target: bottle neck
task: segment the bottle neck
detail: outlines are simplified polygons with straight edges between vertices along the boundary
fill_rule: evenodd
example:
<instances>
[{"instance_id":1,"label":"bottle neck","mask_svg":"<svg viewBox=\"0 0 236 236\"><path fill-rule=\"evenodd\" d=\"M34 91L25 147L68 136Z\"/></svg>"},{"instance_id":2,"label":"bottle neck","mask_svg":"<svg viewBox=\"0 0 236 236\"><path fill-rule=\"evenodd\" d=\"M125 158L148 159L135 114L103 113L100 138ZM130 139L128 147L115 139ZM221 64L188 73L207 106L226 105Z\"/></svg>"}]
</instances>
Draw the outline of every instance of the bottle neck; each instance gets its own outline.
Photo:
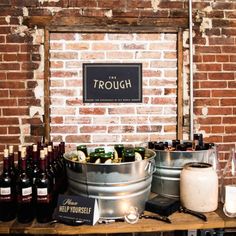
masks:
<instances>
[{"instance_id":1,"label":"bottle neck","mask_svg":"<svg viewBox=\"0 0 236 236\"><path fill-rule=\"evenodd\" d=\"M23 158L21 160L21 171L24 172L26 171L26 160L27 159Z\"/></svg>"},{"instance_id":2,"label":"bottle neck","mask_svg":"<svg viewBox=\"0 0 236 236\"><path fill-rule=\"evenodd\" d=\"M4 172L8 172L9 170L9 158L8 157L4 157L3 164L3 168Z\"/></svg>"},{"instance_id":3,"label":"bottle neck","mask_svg":"<svg viewBox=\"0 0 236 236\"><path fill-rule=\"evenodd\" d=\"M40 170L43 172L45 172L46 168L46 161L44 157L44 159L40 158Z\"/></svg>"}]
</instances>

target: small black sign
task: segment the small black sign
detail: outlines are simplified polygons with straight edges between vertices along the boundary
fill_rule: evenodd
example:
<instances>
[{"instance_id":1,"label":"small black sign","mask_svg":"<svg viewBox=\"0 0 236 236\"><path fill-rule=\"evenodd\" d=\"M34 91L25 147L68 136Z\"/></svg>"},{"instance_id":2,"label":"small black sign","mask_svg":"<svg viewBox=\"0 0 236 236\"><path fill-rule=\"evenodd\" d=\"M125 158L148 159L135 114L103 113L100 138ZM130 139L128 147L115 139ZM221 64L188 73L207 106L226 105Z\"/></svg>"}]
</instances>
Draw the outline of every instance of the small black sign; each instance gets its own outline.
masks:
<instances>
[{"instance_id":1,"label":"small black sign","mask_svg":"<svg viewBox=\"0 0 236 236\"><path fill-rule=\"evenodd\" d=\"M97 199L80 196L68 195L59 195L58 197L58 201L56 210L54 214L54 218L61 222L71 223L72 224L77 222L81 222L84 224L94 225L98 220L99 218L99 212L98 208Z\"/></svg>"},{"instance_id":2,"label":"small black sign","mask_svg":"<svg viewBox=\"0 0 236 236\"><path fill-rule=\"evenodd\" d=\"M135 103L142 102L142 63L83 63L83 102L88 103L94 103L99 102L104 103L108 102L117 103Z\"/></svg>"}]
</instances>

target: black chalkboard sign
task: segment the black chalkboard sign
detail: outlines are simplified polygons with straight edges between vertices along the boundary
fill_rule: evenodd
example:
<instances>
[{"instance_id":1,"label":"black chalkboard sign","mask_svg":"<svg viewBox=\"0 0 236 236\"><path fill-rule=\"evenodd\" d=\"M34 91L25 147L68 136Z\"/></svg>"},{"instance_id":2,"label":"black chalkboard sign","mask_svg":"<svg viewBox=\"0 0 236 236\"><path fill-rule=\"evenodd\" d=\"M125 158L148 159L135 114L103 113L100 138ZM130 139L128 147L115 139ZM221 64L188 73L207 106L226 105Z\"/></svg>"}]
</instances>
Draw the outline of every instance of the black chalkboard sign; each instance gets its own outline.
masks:
<instances>
[{"instance_id":1,"label":"black chalkboard sign","mask_svg":"<svg viewBox=\"0 0 236 236\"><path fill-rule=\"evenodd\" d=\"M61 195L61 193L58 197L58 201L56 209L54 213L54 219L58 220L60 222L64 222L68 224L75 224L76 226L76 222L81 222L77 224L86 224L93 225L98 221L99 217L99 211L97 199L74 195Z\"/></svg>"},{"instance_id":2,"label":"black chalkboard sign","mask_svg":"<svg viewBox=\"0 0 236 236\"><path fill-rule=\"evenodd\" d=\"M94 103L98 102L104 103L108 102L115 103L137 103L142 102L142 63L83 63L83 103Z\"/></svg>"}]
</instances>

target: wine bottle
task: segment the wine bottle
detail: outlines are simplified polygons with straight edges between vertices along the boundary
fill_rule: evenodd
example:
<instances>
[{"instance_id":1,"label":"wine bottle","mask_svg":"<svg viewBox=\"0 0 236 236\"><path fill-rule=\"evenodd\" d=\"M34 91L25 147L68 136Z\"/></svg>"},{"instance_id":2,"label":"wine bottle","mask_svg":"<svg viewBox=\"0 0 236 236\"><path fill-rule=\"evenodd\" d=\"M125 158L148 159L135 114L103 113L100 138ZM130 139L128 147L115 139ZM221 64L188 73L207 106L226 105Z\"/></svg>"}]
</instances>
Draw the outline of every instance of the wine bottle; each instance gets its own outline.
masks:
<instances>
[{"instance_id":1,"label":"wine bottle","mask_svg":"<svg viewBox=\"0 0 236 236\"><path fill-rule=\"evenodd\" d=\"M17 172L14 161L14 156L13 145L9 145L8 149L9 155L9 162L10 172L12 176L12 178L16 181L17 176Z\"/></svg>"},{"instance_id":2,"label":"wine bottle","mask_svg":"<svg viewBox=\"0 0 236 236\"><path fill-rule=\"evenodd\" d=\"M10 171L10 167L9 154L8 149L4 149L3 169L3 172L0 177L0 221L9 221L13 220L16 216L16 212L15 193L15 184L14 177L12 177Z\"/></svg>"},{"instance_id":3,"label":"wine bottle","mask_svg":"<svg viewBox=\"0 0 236 236\"><path fill-rule=\"evenodd\" d=\"M31 222L34 218L34 214L33 195L32 191L33 185L32 180L27 173L26 168L27 164L26 163L26 155L25 151L21 151L21 166L18 178L17 177L16 185L17 205L17 216L18 222L22 223L26 223Z\"/></svg>"},{"instance_id":4,"label":"wine bottle","mask_svg":"<svg viewBox=\"0 0 236 236\"><path fill-rule=\"evenodd\" d=\"M33 187L34 189L35 181L38 175L40 170L39 167L38 149L38 147L35 143L33 146L32 159L32 173L31 177L32 179Z\"/></svg>"},{"instance_id":5,"label":"wine bottle","mask_svg":"<svg viewBox=\"0 0 236 236\"><path fill-rule=\"evenodd\" d=\"M37 221L41 223L45 223L51 221L52 218L53 208L52 196L53 186L52 180L48 174L46 170L46 162L44 150L40 150L40 171L35 181L36 201L36 217Z\"/></svg>"},{"instance_id":6,"label":"wine bottle","mask_svg":"<svg viewBox=\"0 0 236 236\"><path fill-rule=\"evenodd\" d=\"M57 181L58 173L57 173L55 168L53 164L53 150L51 145L48 145L48 168L47 166L50 177L51 176L53 184L53 203L55 208L57 203L58 189L56 183Z\"/></svg>"}]
</instances>

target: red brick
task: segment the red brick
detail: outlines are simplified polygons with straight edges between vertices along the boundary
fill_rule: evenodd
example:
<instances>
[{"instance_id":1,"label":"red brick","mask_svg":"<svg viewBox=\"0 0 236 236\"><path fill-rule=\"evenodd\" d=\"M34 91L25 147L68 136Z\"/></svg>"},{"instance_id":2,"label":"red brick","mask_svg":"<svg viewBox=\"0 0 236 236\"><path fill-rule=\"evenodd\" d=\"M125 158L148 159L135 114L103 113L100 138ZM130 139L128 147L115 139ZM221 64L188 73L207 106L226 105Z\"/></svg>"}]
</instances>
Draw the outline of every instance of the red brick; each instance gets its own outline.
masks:
<instances>
[{"instance_id":1,"label":"red brick","mask_svg":"<svg viewBox=\"0 0 236 236\"><path fill-rule=\"evenodd\" d=\"M23 62L21 66L22 70L31 70L29 71L34 70L38 69L39 65L39 63L28 62L24 62L24 64Z\"/></svg>"},{"instance_id":2,"label":"red brick","mask_svg":"<svg viewBox=\"0 0 236 236\"><path fill-rule=\"evenodd\" d=\"M7 26L0 26L0 34L10 34L11 32L11 27Z\"/></svg>"},{"instance_id":3,"label":"red brick","mask_svg":"<svg viewBox=\"0 0 236 236\"><path fill-rule=\"evenodd\" d=\"M66 45L65 50L88 50L90 45L88 44L90 43L86 43L82 42L84 43L67 43L66 42L65 47Z\"/></svg>"},{"instance_id":4,"label":"red brick","mask_svg":"<svg viewBox=\"0 0 236 236\"><path fill-rule=\"evenodd\" d=\"M236 102L236 99L230 98L231 99L223 98L220 100L220 105L223 106L235 106Z\"/></svg>"},{"instance_id":5,"label":"red brick","mask_svg":"<svg viewBox=\"0 0 236 236\"><path fill-rule=\"evenodd\" d=\"M202 73L204 72L198 73L200 72L195 72L193 76L193 79L196 80L206 80L207 78L207 73Z\"/></svg>"},{"instance_id":6,"label":"red brick","mask_svg":"<svg viewBox=\"0 0 236 236\"><path fill-rule=\"evenodd\" d=\"M235 36L236 34L236 29L230 28L222 28L222 35L231 36Z\"/></svg>"},{"instance_id":7,"label":"red brick","mask_svg":"<svg viewBox=\"0 0 236 236\"><path fill-rule=\"evenodd\" d=\"M221 71L222 69L222 65L220 64L197 64L196 67L198 71Z\"/></svg>"},{"instance_id":8,"label":"red brick","mask_svg":"<svg viewBox=\"0 0 236 236\"><path fill-rule=\"evenodd\" d=\"M235 144L236 140L236 135L228 135L223 137L223 142L234 142Z\"/></svg>"},{"instance_id":9,"label":"red brick","mask_svg":"<svg viewBox=\"0 0 236 236\"><path fill-rule=\"evenodd\" d=\"M13 97L34 97L34 92L31 90L10 90L10 96Z\"/></svg>"},{"instance_id":10,"label":"red brick","mask_svg":"<svg viewBox=\"0 0 236 236\"><path fill-rule=\"evenodd\" d=\"M18 127L8 127L8 134L20 134L20 128Z\"/></svg>"},{"instance_id":11,"label":"red brick","mask_svg":"<svg viewBox=\"0 0 236 236\"><path fill-rule=\"evenodd\" d=\"M199 62L197 63L202 62L202 56L200 55L194 55L193 58L193 62L197 62L195 63Z\"/></svg>"},{"instance_id":12,"label":"red brick","mask_svg":"<svg viewBox=\"0 0 236 236\"><path fill-rule=\"evenodd\" d=\"M228 83L228 87L231 88L236 88L236 82L234 81L229 81Z\"/></svg>"},{"instance_id":13,"label":"red brick","mask_svg":"<svg viewBox=\"0 0 236 236\"><path fill-rule=\"evenodd\" d=\"M9 136L3 135L5 136L0 136L0 143L8 145L10 144L14 144L19 143L19 138L21 137L17 136Z\"/></svg>"},{"instance_id":14,"label":"red brick","mask_svg":"<svg viewBox=\"0 0 236 236\"><path fill-rule=\"evenodd\" d=\"M105 59L105 52L96 52L92 51L94 52L83 52L81 56L81 59L84 60L94 60ZM124 53L123 56L121 54L122 59L124 55L125 59L126 57ZM108 57L112 55L112 53L109 53Z\"/></svg>"},{"instance_id":15,"label":"red brick","mask_svg":"<svg viewBox=\"0 0 236 236\"><path fill-rule=\"evenodd\" d=\"M50 36L50 40L75 40L76 38L76 34L74 33L51 33Z\"/></svg>"},{"instance_id":16,"label":"red brick","mask_svg":"<svg viewBox=\"0 0 236 236\"><path fill-rule=\"evenodd\" d=\"M205 137L204 141L205 139L205 142L222 143L223 139L223 137L219 135L212 135L208 137Z\"/></svg>"},{"instance_id":17,"label":"red brick","mask_svg":"<svg viewBox=\"0 0 236 236\"><path fill-rule=\"evenodd\" d=\"M41 119L40 118L42 117L34 117L32 118L26 119L22 118L22 124L39 125L43 124L43 123Z\"/></svg>"},{"instance_id":18,"label":"red brick","mask_svg":"<svg viewBox=\"0 0 236 236\"><path fill-rule=\"evenodd\" d=\"M164 105L169 104L176 104L176 98L163 97L159 97L157 98L152 98L152 104L166 104Z\"/></svg>"},{"instance_id":19,"label":"red brick","mask_svg":"<svg viewBox=\"0 0 236 236\"><path fill-rule=\"evenodd\" d=\"M220 99L214 99L216 98L212 99L213 98L209 99L203 99L195 98L194 101L194 106L202 106L206 105L207 106L219 106L220 102Z\"/></svg>"},{"instance_id":20,"label":"red brick","mask_svg":"<svg viewBox=\"0 0 236 236\"><path fill-rule=\"evenodd\" d=\"M212 126L211 132L214 134L217 133L224 133L225 127L223 126Z\"/></svg>"},{"instance_id":21,"label":"red brick","mask_svg":"<svg viewBox=\"0 0 236 236\"><path fill-rule=\"evenodd\" d=\"M216 62L229 62L229 56L227 55L216 55Z\"/></svg>"},{"instance_id":22,"label":"red brick","mask_svg":"<svg viewBox=\"0 0 236 236\"><path fill-rule=\"evenodd\" d=\"M234 73L225 72L215 73L210 73L212 72L208 73L208 78L211 80L234 80Z\"/></svg>"},{"instance_id":23,"label":"red brick","mask_svg":"<svg viewBox=\"0 0 236 236\"><path fill-rule=\"evenodd\" d=\"M222 53L236 53L236 47L234 46L222 46Z\"/></svg>"},{"instance_id":24,"label":"red brick","mask_svg":"<svg viewBox=\"0 0 236 236\"><path fill-rule=\"evenodd\" d=\"M76 71L65 71L59 70L61 71L52 71L51 73L51 77L65 78L66 77L76 77L78 75Z\"/></svg>"},{"instance_id":25,"label":"red brick","mask_svg":"<svg viewBox=\"0 0 236 236\"><path fill-rule=\"evenodd\" d=\"M80 34L81 41L82 40L104 40L105 38L105 34L103 33L96 33L90 34L92 33L85 34L87 33L84 33Z\"/></svg>"},{"instance_id":26,"label":"red brick","mask_svg":"<svg viewBox=\"0 0 236 236\"><path fill-rule=\"evenodd\" d=\"M66 142L69 143L90 143L91 141L91 136L89 135L83 135L79 134L81 135L67 135L65 139Z\"/></svg>"},{"instance_id":27,"label":"red brick","mask_svg":"<svg viewBox=\"0 0 236 236\"><path fill-rule=\"evenodd\" d=\"M20 64L18 63L0 63L0 70L19 70L20 68Z\"/></svg>"},{"instance_id":28,"label":"red brick","mask_svg":"<svg viewBox=\"0 0 236 236\"><path fill-rule=\"evenodd\" d=\"M217 124L221 124L221 117L207 117L205 118L198 118L199 125L200 124L210 124L212 125Z\"/></svg>"},{"instance_id":29,"label":"red brick","mask_svg":"<svg viewBox=\"0 0 236 236\"><path fill-rule=\"evenodd\" d=\"M233 125L229 126L225 126L225 133L228 134L235 134L236 132L236 126L231 126Z\"/></svg>"},{"instance_id":30,"label":"red brick","mask_svg":"<svg viewBox=\"0 0 236 236\"><path fill-rule=\"evenodd\" d=\"M15 106L17 106L17 100L15 99L0 99L0 103L2 107Z\"/></svg>"},{"instance_id":31,"label":"red brick","mask_svg":"<svg viewBox=\"0 0 236 236\"><path fill-rule=\"evenodd\" d=\"M18 118L14 118L8 117L6 118L0 117L0 125L18 125L19 123L19 119Z\"/></svg>"},{"instance_id":32,"label":"red brick","mask_svg":"<svg viewBox=\"0 0 236 236\"><path fill-rule=\"evenodd\" d=\"M134 53L132 52L124 52L120 51L120 52L115 51L113 52L107 52L107 57L108 61L110 59L134 59Z\"/></svg>"},{"instance_id":33,"label":"red brick","mask_svg":"<svg viewBox=\"0 0 236 236\"><path fill-rule=\"evenodd\" d=\"M214 62L215 60L215 55L203 55L202 58L203 58L203 62Z\"/></svg>"},{"instance_id":34,"label":"red brick","mask_svg":"<svg viewBox=\"0 0 236 236\"><path fill-rule=\"evenodd\" d=\"M202 124L198 130L200 131L204 131L206 133L211 133L211 126L207 126L203 125L202 127Z\"/></svg>"},{"instance_id":35,"label":"red brick","mask_svg":"<svg viewBox=\"0 0 236 236\"><path fill-rule=\"evenodd\" d=\"M161 71L159 70L143 70L143 76L146 77L156 77L154 78L159 77L161 76Z\"/></svg>"},{"instance_id":36,"label":"red brick","mask_svg":"<svg viewBox=\"0 0 236 236\"><path fill-rule=\"evenodd\" d=\"M119 134L124 133L131 133L135 132L135 127L126 125L119 125L115 126L108 126L108 133L121 133Z\"/></svg>"},{"instance_id":37,"label":"red brick","mask_svg":"<svg viewBox=\"0 0 236 236\"><path fill-rule=\"evenodd\" d=\"M0 134L3 134L1 135L6 134L7 135L8 134L7 129L7 127L0 127Z\"/></svg>"},{"instance_id":38,"label":"red brick","mask_svg":"<svg viewBox=\"0 0 236 236\"><path fill-rule=\"evenodd\" d=\"M6 108L2 109L4 117L5 116L20 116L29 115L29 108L21 108L17 107L19 108Z\"/></svg>"},{"instance_id":39,"label":"red brick","mask_svg":"<svg viewBox=\"0 0 236 236\"><path fill-rule=\"evenodd\" d=\"M6 89L8 88L15 89L13 88L18 89L24 89L25 87L25 83L20 81L0 81L0 88L2 89Z\"/></svg>"},{"instance_id":40,"label":"red brick","mask_svg":"<svg viewBox=\"0 0 236 236\"><path fill-rule=\"evenodd\" d=\"M151 61L150 63L150 67L153 68L176 68L177 66L177 62L175 61L170 61L164 60L166 61Z\"/></svg>"},{"instance_id":41,"label":"red brick","mask_svg":"<svg viewBox=\"0 0 236 236\"><path fill-rule=\"evenodd\" d=\"M71 106L76 106L84 104L83 103L82 99L67 99L66 101L66 105Z\"/></svg>"},{"instance_id":42,"label":"red brick","mask_svg":"<svg viewBox=\"0 0 236 236\"><path fill-rule=\"evenodd\" d=\"M221 37L223 38L216 37L213 37L209 38L209 45L234 45L234 40L233 38L229 38Z\"/></svg>"},{"instance_id":43,"label":"red brick","mask_svg":"<svg viewBox=\"0 0 236 236\"><path fill-rule=\"evenodd\" d=\"M236 124L236 117L223 117L223 123L226 124Z\"/></svg>"},{"instance_id":44,"label":"red brick","mask_svg":"<svg viewBox=\"0 0 236 236\"><path fill-rule=\"evenodd\" d=\"M224 64L223 66L223 70L228 71L235 71L236 69L236 63L234 64Z\"/></svg>"},{"instance_id":45,"label":"red brick","mask_svg":"<svg viewBox=\"0 0 236 236\"><path fill-rule=\"evenodd\" d=\"M78 53L76 52L69 52L63 51L65 52L51 52L51 59L55 59L59 60L59 59L63 60L72 59L78 59Z\"/></svg>"},{"instance_id":46,"label":"red brick","mask_svg":"<svg viewBox=\"0 0 236 236\"><path fill-rule=\"evenodd\" d=\"M164 125L164 132L168 132L166 133L171 132L176 132L177 128L175 125Z\"/></svg>"},{"instance_id":47,"label":"red brick","mask_svg":"<svg viewBox=\"0 0 236 236\"><path fill-rule=\"evenodd\" d=\"M208 53L206 54L211 53L209 54L216 53L221 53L221 47L219 46L195 46L196 54L203 53Z\"/></svg>"},{"instance_id":48,"label":"red brick","mask_svg":"<svg viewBox=\"0 0 236 236\"><path fill-rule=\"evenodd\" d=\"M193 90L194 97L210 97L211 91L209 90L195 90L194 92Z\"/></svg>"},{"instance_id":49,"label":"red brick","mask_svg":"<svg viewBox=\"0 0 236 236\"><path fill-rule=\"evenodd\" d=\"M212 92L212 96L215 97L236 97L236 90L213 90Z\"/></svg>"},{"instance_id":50,"label":"red brick","mask_svg":"<svg viewBox=\"0 0 236 236\"><path fill-rule=\"evenodd\" d=\"M225 81L208 81L210 82L206 81L201 81L200 83L200 87L203 88L220 88L224 89L222 88L227 88L227 82Z\"/></svg>"},{"instance_id":51,"label":"red brick","mask_svg":"<svg viewBox=\"0 0 236 236\"><path fill-rule=\"evenodd\" d=\"M149 122L149 120L147 116L138 116L138 117L136 116L132 117L134 116L129 116L127 117L122 117L120 118L121 122L121 124L138 124L136 123L143 124L148 124Z\"/></svg>"},{"instance_id":52,"label":"red brick","mask_svg":"<svg viewBox=\"0 0 236 236\"><path fill-rule=\"evenodd\" d=\"M50 92L51 92L51 96L64 96L69 97L78 95L77 94L77 90L75 89L51 89Z\"/></svg>"},{"instance_id":53,"label":"red brick","mask_svg":"<svg viewBox=\"0 0 236 236\"><path fill-rule=\"evenodd\" d=\"M69 0L68 2L68 6L71 7L82 7L80 6L86 7L88 7L92 8L90 7L94 8L92 7L96 8L97 6L97 2L92 0Z\"/></svg>"},{"instance_id":54,"label":"red brick","mask_svg":"<svg viewBox=\"0 0 236 236\"><path fill-rule=\"evenodd\" d=\"M3 60L6 61L17 61L17 54L3 54Z\"/></svg>"},{"instance_id":55,"label":"red brick","mask_svg":"<svg viewBox=\"0 0 236 236\"><path fill-rule=\"evenodd\" d=\"M7 43L28 43L32 42L33 38L32 36L28 35L20 36L22 35L16 34L10 34L12 35L7 35L6 39Z\"/></svg>"},{"instance_id":56,"label":"red brick","mask_svg":"<svg viewBox=\"0 0 236 236\"><path fill-rule=\"evenodd\" d=\"M85 115L93 115L91 114L96 115L105 115L106 111L106 109L104 108L80 108L79 112L82 116L82 114Z\"/></svg>"},{"instance_id":57,"label":"red brick","mask_svg":"<svg viewBox=\"0 0 236 236\"><path fill-rule=\"evenodd\" d=\"M58 117L51 117L51 124L63 124L64 119L62 119L64 118L60 116Z\"/></svg>"},{"instance_id":58,"label":"red brick","mask_svg":"<svg viewBox=\"0 0 236 236\"><path fill-rule=\"evenodd\" d=\"M30 61L31 57L31 55L29 54L23 53L25 54L21 53L18 53L17 56L17 60L20 61Z\"/></svg>"},{"instance_id":59,"label":"red brick","mask_svg":"<svg viewBox=\"0 0 236 236\"><path fill-rule=\"evenodd\" d=\"M80 127L80 132L83 133L105 133L107 131L107 127L106 126L102 126L93 125L89 126L84 126Z\"/></svg>"},{"instance_id":60,"label":"red brick","mask_svg":"<svg viewBox=\"0 0 236 236\"><path fill-rule=\"evenodd\" d=\"M19 97L18 102L18 106L41 106L41 101L40 99L30 98L20 99Z\"/></svg>"},{"instance_id":61,"label":"red brick","mask_svg":"<svg viewBox=\"0 0 236 236\"><path fill-rule=\"evenodd\" d=\"M70 116L72 117L65 117L65 123L74 124L90 124L92 123L92 119L91 117L84 117L86 116L80 117L82 116L78 117L74 117ZM94 124L99 124L99 122L97 122L96 118L93 118L94 120ZM106 118L104 118L104 119L103 122L104 120L103 124L106 124ZM57 117L54 118L57 119ZM59 116L58 119L60 118ZM57 121L56 119L55 121ZM59 121L60 123L60 120Z\"/></svg>"},{"instance_id":62,"label":"red brick","mask_svg":"<svg viewBox=\"0 0 236 236\"><path fill-rule=\"evenodd\" d=\"M161 132L162 128L162 126L160 125L147 125L143 126L145 125L141 125L139 126L138 124L137 129L137 133L141 133L154 132Z\"/></svg>"},{"instance_id":63,"label":"red brick","mask_svg":"<svg viewBox=\"0 0 236 236\"><path fill-rule=\"evenodd\" d=\"M115 114L119 115L120 114L135 114L135 107L116 107L114 108L108 108L108 114L112 115Z\"/></svg>"},{"instance_id":64,"label":"red brick","mask_svg":"<svg viewBox=\"0 0 236 236\"><path fill-rule=\"evenodd\" d=\"M60 108L51 108L51 112L52 116L54 114L58 116L59 115L76 115L76 108L72 107L63 108L59 107Z\"/></svg>"},{"instance_id":65,"label":"red brick","mask_svg":"<svg viewBox=\"0 0 236 236\"><path fill-rule=\"evenodd\" d=\"M20 51L23 52L29 52L34 53L34 52L38 53L39 51L39 46L41 45L37 45L25 44L21 44L20 47Z\"/></svg>"},{"instance_id":66,"label":"red brick","mask_svg":"<svg viewBox=\"0 0 236 236\"><path fill-rule=\"evenodd\" d=\"M76 126L70 126L64 125L62 126L51 126L51 132L54 133L61 133L65 134L72 133L78 133L78 127Z\"/></svg>"},{"instance_id":67,"label":"red brick","mask_svg":"<svg viewBox=\"0 0 236 236\"><path fill-rule=\"evenodd\" d=\"M145 88L144 86L143 91L143 95L146 96L158 95L162 95L163 92L161 88Z\"/></svg>"},{"instance_id":68,"label":"red brick","mask_svg":"<svg viewBox=\"0 0 236 236\"><path fill-rule=\"evenodd\" d=\"M17 79L22 80L22 79L25 80L32 79L33 77L33 72L22 72L18 71L20 72L8 72L7 75L7 79L10 80L19 80Z\"/></svg>"},{"instance_id":69,"label":"red brick","mask_svg":"<svg viewBox=\"0 0 236 236\"><path fill-rule=\"evenodd\" d=\"M232 115L233 113L232 108L226 108L222 107L224 108L218 107L214 107L216 108L208 108L208 115Z\"/></svg>"}]
</instances>

